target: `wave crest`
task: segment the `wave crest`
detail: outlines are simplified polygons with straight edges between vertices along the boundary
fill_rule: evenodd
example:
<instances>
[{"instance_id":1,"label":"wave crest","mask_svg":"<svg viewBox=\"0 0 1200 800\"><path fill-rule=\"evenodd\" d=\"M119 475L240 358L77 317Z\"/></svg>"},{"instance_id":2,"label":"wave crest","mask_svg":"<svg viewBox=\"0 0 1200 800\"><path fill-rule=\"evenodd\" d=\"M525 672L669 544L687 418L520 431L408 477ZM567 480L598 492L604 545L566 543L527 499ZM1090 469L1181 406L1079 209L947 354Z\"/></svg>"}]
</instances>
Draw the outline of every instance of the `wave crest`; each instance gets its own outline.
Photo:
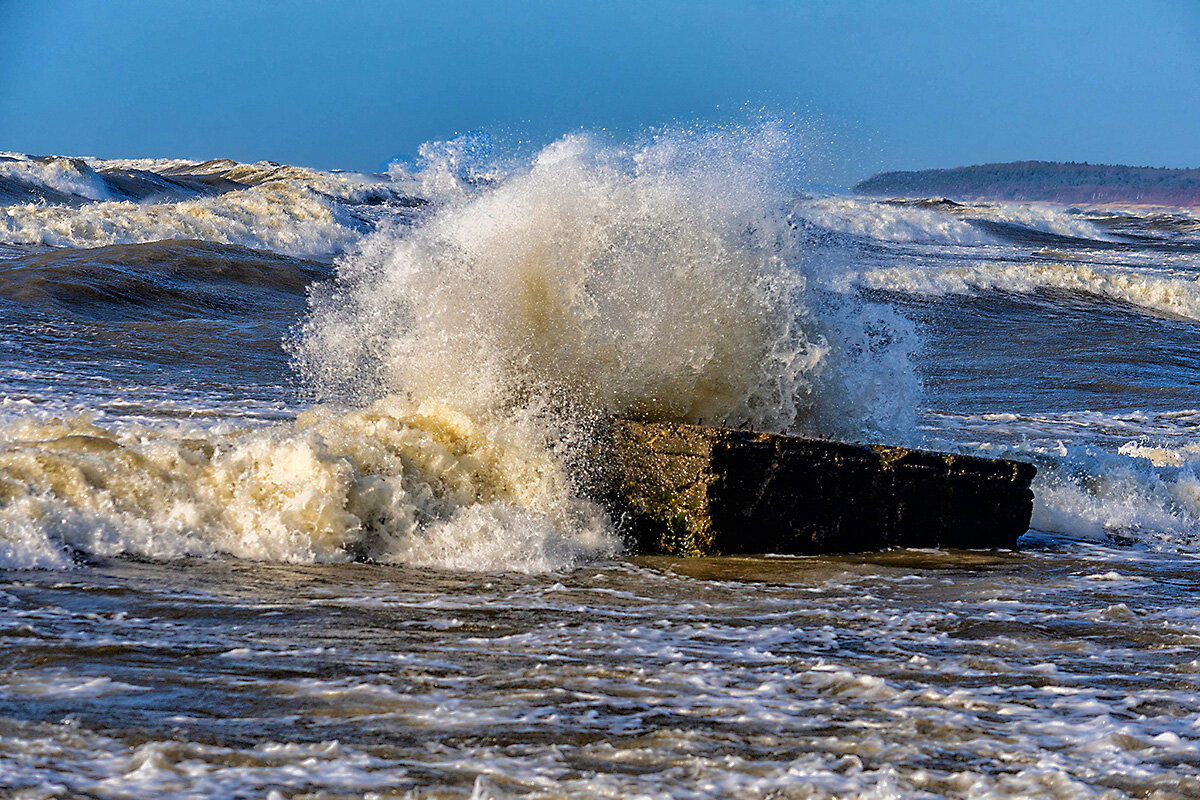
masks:
<instances>
[{"instance_id":1,"label":"wave crest","mask_svg":"<svg viewBox=\"0 0 1200 800\"><path fill-rule=\"evenodd\" d=\"M193 239L274 251L292 256L326 256L339 253L362 236L363 221L329 199L297 182L279 180L213 197L150 205L124 201L95 202L79 208L51 205L20 205L0 207L0 240L10 243L78 248L149 242L172 239Z\"/></svg>"},{"instance_id":2,"label":"wave crest","mask_svg":"<svg viewBox=\"0 0 1200 800\"><path fill-rule=\"evenodd\" d=\"M1050 262L1020 263L993 262L943 267L885 267L864 272L856 278L858 283L867 287L899 293L936 296L974 293L988 290L1027 294L1042 290L1054 290L1080 293L1125 303L1156 312L1200 321L1200 280L1151 274L1146 271L1116 267L1097 267L1085 264Z\"/></svg>"}]
</instances>

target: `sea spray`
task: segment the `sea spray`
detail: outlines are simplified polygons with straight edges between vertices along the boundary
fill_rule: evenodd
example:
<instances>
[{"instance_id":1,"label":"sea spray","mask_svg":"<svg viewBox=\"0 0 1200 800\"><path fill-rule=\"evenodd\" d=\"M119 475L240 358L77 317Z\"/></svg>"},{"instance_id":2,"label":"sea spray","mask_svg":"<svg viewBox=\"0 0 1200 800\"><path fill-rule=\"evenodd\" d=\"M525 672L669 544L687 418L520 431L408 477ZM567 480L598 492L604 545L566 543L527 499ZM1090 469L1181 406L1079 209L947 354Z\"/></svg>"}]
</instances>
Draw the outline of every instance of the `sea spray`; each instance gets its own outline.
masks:
<instances>
[{"instance_id":1,"label":"sea spray","mask_svg":"<svg viewBox=\"0 0 1200 800\"><path fill-rule=\"evenodd\" d=\"M809 287L807 241L789 216L801 162L787 127L767 122L754 127L661 132L639 147L609 146L583 134L563 137L522 166L500 168L486 160L486 146L430 145L407 178L394 169L390 180L420 188L421 213L387 218L336 262L337 278L312 290L310 314L289 342L300 376L318 404L292 421L243 431L217 427L113 425L81 418L20 420L0 429L0 562L13 567L55 567L81 556L131 554L154 558L218 555L295 562L364 559L482 570L541 571L566 568L620 549L609 523L576 487L591 424L612 414L844 436L908 436L920 389L910 361L916 343L911 326L897 313ZM265 168L256 187L191 202L207 213L251 192L316 193ZM325 212L316 215L316 230L291 214L273 247L310 252L304 236L327 236Z\"/></svg>"},{"instance_id":2,"label":"sea spray","mask_svg":"<svg viewBox=\"0 0 1200 800\"><path fill-rule=\"evenodd\" d=\"M300 370L321 401L360 403L399 392L438 400L475 417L500 416L533 403L578 419L617 415L857 436L887 420L889 429L915 408L919 388L909 361L916 339L902 318L855 302L810 297L804 272L805 252L787 214L795 189L795 142L786 127L770 123L751 128L686 130L660 134L639 148L607 147L587 135L569 135L539 152L530 165L494 182L450 180L464 171L462 148L442 148L456 160L427 166L438 176L424 188L451 187L429 198L436 210L412 226L384 226L339 263L337 281L314 292L313 309L293 347ZM870 382L887 390L856 392Z\"/></svg>"},{"instance_id":3,"label":"sea spray","mask_svg":"<svg viewBox=\"0 0 1200 800\"><path fill-rule=\"evenodd\" d=\"M1035 500L1031 528L1086 540L1133 544L1167 550L1193 550L1200 541L1200 479L1195 449L1143 448L1132 443L1118 454L1092 452L1079 448L1060 458L1043 458L1034 486Z\"/></svg>"}]
</instances>

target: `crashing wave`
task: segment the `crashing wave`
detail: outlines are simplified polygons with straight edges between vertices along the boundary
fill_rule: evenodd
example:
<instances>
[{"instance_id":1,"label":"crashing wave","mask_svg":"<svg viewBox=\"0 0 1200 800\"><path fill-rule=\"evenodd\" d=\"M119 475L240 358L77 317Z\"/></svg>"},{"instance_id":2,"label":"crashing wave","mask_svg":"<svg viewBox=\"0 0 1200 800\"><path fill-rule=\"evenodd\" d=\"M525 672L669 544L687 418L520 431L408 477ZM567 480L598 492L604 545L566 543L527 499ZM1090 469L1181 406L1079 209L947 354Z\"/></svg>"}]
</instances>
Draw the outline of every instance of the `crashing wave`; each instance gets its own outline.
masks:
<instances>
[{"instance_id":1,"label":"crashing wave","mask_svg":"<svg viewBox=\"0 0 1200 800\"><path fill-rule=\"evenodd\" d=\"M544 441L528 441L526 431L503 425L485 426L444 407L392 398L355 411L315 407L290 424L239 432L155 427L102 427L85 418L16 421L0 429L0 561L2 568L62 568L77 555L135 555L157 559L225 554L252 559L293 562L342 561L354 558L477 569L541 571L566 567L617 548L592 506L573 498Z\"/></svg>"},{"instance_id":2,"label":"crashing wave","mask_svg":"<svg viewBox=\"0 0 1200 800\"><path fill-rule=\"evenodd\" d=\"M615 539L593 505L577 496L572 479L592 421L608 415L714 422L849 436L903 435L910 428L920 387L910 360L917 342L908 321L883 307L808 293L805 242L787 221L797 162L794 139L784 127L768 124L753 128L667 132L637 148L606 146L585 135L566 136L514 170L467 163L487 156L479 148L429 147L416 174L430 205L418 219L387 222L359 241L324 195L269 170L255 187L175 204L98 203L80 209L19 207L16 213L37 214L38 237L56 229L63 243L186 237L225 240L303 255L353 244L337 263L337 279L314 292L311 313L291 344L307 386L324 404L288 423L246 432L137 426L114 428L72 418L17 421L0 430L0 561L10 566L63 566L71 553L162 558L218 554L293 562L365 558L476 569L556 569L616 549ZM221 174L251 180L227 165L212 165Z\"/></svg>"},{"instance_id":3,"label":"crashing wave","mask_svg":"<svg viewBox=\"0 0 1200 800\"><path fill-rule=\"evenodd\" d=\"M858 436L867 428L902 429L920 391L909 359L915 337L905 321L882 308L815 301L806 290L804 243L787 223L793 143L785 131L770 128L751 131L685 131L658 137L638 150L605 147L585 135L568 136L541 151L530 166L490 185L453 185L433 202L436 210L414 226L384 228L366 239L353 257L340 262L338 281L318 292L295 349L302 372L321 397L365 399L406 391L476 413L520 407L534 400L576 416L630 415L646 419L703 420Z\"/></svg>"},{"instance_id":4,"label":"crashing wave","mask_svg":"<svg viewBox=\"0 0 1200 800\"><path fill-rule=\"evenodd\" d=\"M936 296L996 291L1027 294L1043 290L1075 292L1125 303L1154 312L1200 321L1200 282L1195 279L1157 275L1142 270L1074 263L1043 262L1025 263L999 263L992 262L940 267L904 265L868 270L853 278L860 286L906 294Z\"/></svg>"}]
</instances>

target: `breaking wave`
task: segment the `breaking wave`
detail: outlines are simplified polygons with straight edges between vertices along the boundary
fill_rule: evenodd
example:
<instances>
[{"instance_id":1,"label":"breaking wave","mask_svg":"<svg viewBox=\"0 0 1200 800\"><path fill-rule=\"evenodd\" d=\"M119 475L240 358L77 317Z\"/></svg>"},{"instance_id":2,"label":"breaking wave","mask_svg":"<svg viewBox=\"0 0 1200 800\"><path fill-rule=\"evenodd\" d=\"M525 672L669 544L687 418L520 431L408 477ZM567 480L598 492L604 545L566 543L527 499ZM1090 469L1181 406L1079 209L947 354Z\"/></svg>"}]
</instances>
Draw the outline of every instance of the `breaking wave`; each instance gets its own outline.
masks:
<instances>
[{"instance_id":1,"label":"breaking wave","mask_svg":"<svg viewBox=\"0 0 1200 800\"><path fill-rule=\"evenodd\" d=\"M943 434L955 428L954 441L938 440L940 446L992 457L1010 457L1034 463L1039 469L1032 486L1035 499L1030 529L1080 540L1131 545L1174 552L1200 553L1200 443L1196 434L1200 411L1189 409L1153 413L1143 410L1109 413L1090 411L1059 413L998 413L955 415L942 419Z\"/></svg>"},{"instance_id":2,"label":"breaking wave","mask_svg":"<svg viewBox=\"0 0 1200 800\"><path fill-rule=\"evenodd\" d=\"M1008 202L1000 203L964 205L959 207L962 213L969 218L1021 229L1069 238L1103 242L1112 241L1113 237L1093 221L1067 209L1046 205Z\"/></svg>"},{"instance_id":3,"label":"breaking wave","mask_svg":"<svg viewBox=\"0 0 1200 800\"><path fill-rule=\"evenodd\" d=\"M1040 262L1030 263L1000 263L992 262L941 267L925 266L895 266L865 271L854 278L859 285L897 293L935 296L996 291L1027 294L1043 290L1056 290L1084 294L1129 304L1150 311L1200 321L1200 283L1195 279L1157 275L1146 271L1110 266L1094 266L1077 263Z\"/></svg>"},{"instance_id":4,"label":"breaking wave","mask_svg":"<svg viewBox=\"0 0 1200 800\"><path fill-rule=\"evenodd\" d=\"M21 154L0 153L0 199L35 201L58 200L64 202L109 200L112 195L110 188L101 176L83 160L52 157L37 160Z\"/></svg>"},{"instance_id":5,"label":"breaking wave","mask_svg":"<svg viewBox=\"0 0 1200 800\"><path fill-rule=\"evenodd\" d=\"M295 348L301 370L321 398L367 400L399 391L432 398L479 415L538 403L577 416L631 415L641 418L717 422L848 435L876 429L899 430L915 406L919 389L909 359L916 341L904 320L883 308L815 300L807 291L802 246L786 219L796 157L787 131L769 126L752 131L685 131L658 137L639 149L609 148L584 135L569 136L540 151L531 165L494 184L444 191L433 213L412 227L383 227L339 265L339 280L319 291Z\"/></svg>"},{"instance_id":6,"label":"breaking wave","mask_svg":"<svg viewBox=\"0 0 1200 800\"><path fill-rule=\"evenodd\" d=\"M326 257L343 252L373 226L380 215L375 206L410 207L422 203L405 192L409 187L382 175L322 171L268 162L244 164L225 159L197 163L177 160L105 160L0 154L0 242L6 245L80 248L181 239L190 239L270 250L293 256Z\"/></svg>"},{"instance_id":7,"label":"breaking wave","mask_svg":"<svg viewBox=\"0 0 1200 800\"><path fill-rule=\"evenodd\" d=\"M565 567L616 548L595 510L563 488L544 441L531 442L512 426L494 426L485 432L461 414L426 403L414 405L393 398L350 413L318 407L301 415L294 424L239 432L154 427L103 427L86 418L18 421L0 429L0 562L4 568L62 568L79 555L133 555L161 559L224 554L251 559L292 562L343 561L355 557L481 570L498 569L540 571Z\"/></svg>"},{"instance_id":8,"label":"breaking wave","mask_svg":"<svg viewBox=\"0 0 1200 800\"><path fill-rule=\"evenodd\" d=\"M1200 543L1200 463L1194 450L1171 450L1130 446L1118 454L1099 454L1088 452L1072 452L1068 458L1042 465L1034 484L1035 502L1031 528L1088 540L1133 543L1174 550L1196 548Z\"/></svg>"},{"instance_id":9,"label":"breaking wave","mask_svg":"<svg viewBox=\"0 0 1200 800\"><path fill-rule=\"evenodd\" d=\"M799 161L788 129L766 123L750 129L690 130L660 134L639 148L605 145L586 135L567 136L539 152L530 164L499 170L477 138L425 148L420 164L393 168L392 184L420 188L427 206L420 216L385 216L364 239L318 191L270 171L253 187L173 204L96 203L79 209L29 206L3 209L0 221L31 213L44 242L62 214L57 244L188 237L308 254L350 246L336 264L336 279L313 290L310 314L289 343L305 385L320 404L290 422L246 431L106 424L86 418L22 419L0 429L0 565L52 568L89 555L133 554L154 558L215 555L304 562L357 558L486 570L558 570L619 549L619 544L597 507L580 496L576 485L591 423L610 415L741 424L863 438L910 431L920 389L910 360L917 344L910 323L892 311L848 298L816 297L806 287L804 243L787 221ZM221 180L252 179L224 164Z\"/></svg>"},{"instance_id":10,"label":"breaking wave","mask_svg":"<svg viewBox=\"0 0 1200 800\"><path fill-rule=\"evenodd\" d=\"M1015 203L967 204L940 199L907 201L899 200L873 200L840 196L812 198L798 202L794 210L798 216L826 230L888 242L976 246L1011 242L1044 241L1062 238L1071 240L1112 241L1112 237L1093 221L1066 210L1047 206Z\"/></svg>"},{"instance_id":11,"label":"breaking wave","mask_svg":"<svg viewBox=\"0 0 1200 800\"><path fill-rule=\"evenodd\" d=\"M81 248L176 239L194 239L268 250L295 256L329 256L340 252L360 238L365 224L347 209L297 182L271 181L253 187L216 196L170 203L142 204L130 201L97 202L79 208L57 205L20 205L0 207L0 239L9 243Z\"/></svg>"},{"instance_id":12,"label":"breaking wave","mask_svg":"<svg viewBox=\"0 0 1200 800\"><path fill-rule=\"evenodd\" d=\"M964 220L937 209L841 197L830 197L805 201L797 205L796 212L798 216L826 230L890 242L934 243L968 245L995 243L997 239Z\"/></svg>"}]
</instances>

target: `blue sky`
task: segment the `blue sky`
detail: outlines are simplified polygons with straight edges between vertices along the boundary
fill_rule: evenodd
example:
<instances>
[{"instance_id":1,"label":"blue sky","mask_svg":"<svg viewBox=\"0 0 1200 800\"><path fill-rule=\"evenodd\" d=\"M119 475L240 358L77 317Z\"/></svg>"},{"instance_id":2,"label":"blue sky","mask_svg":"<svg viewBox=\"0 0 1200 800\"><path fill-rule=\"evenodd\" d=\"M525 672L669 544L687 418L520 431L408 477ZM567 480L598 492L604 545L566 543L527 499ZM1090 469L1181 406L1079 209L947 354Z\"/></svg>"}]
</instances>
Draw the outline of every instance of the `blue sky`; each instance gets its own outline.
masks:
<instances>
[{"instance_id":1,"label":"blue sky","mask_svg":"<svg viewBox=\"0 0 1200 800\"><path fill-rule=\"evenodd\" d=\"M1200 0L1142 0L1138 2L928 2L613 1L573 2L264 2L217 0L202 2L0 0L0 150L108 156L230 157L353 169L376 169L394 155L414 152L420 143L483 127L503 139L540 143L583 127L628 137L655 125L736 118L749 108L796 116L810 132L813 179L844 184L882 169L912 169L1027 158L1200 167Z\"/></svg>"}]
</instances>

